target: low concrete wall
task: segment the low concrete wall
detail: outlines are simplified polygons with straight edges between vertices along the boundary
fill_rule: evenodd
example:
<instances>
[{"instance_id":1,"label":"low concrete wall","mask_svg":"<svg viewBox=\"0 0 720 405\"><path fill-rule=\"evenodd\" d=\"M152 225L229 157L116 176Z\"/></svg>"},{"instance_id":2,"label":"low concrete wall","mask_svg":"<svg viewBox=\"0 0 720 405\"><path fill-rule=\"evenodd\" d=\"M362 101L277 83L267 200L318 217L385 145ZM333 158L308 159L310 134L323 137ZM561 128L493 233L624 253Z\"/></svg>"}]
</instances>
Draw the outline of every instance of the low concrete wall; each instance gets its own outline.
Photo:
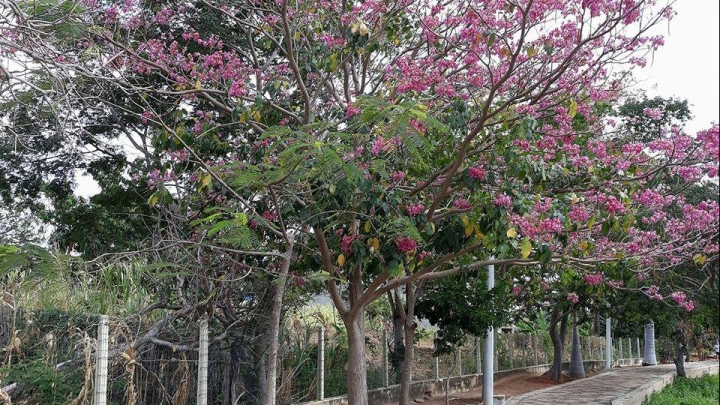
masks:
<instances>
[{"instance_id":1,"label":"low concrete wall","mask_svg":"<svg viewBox=\"0 0 720 405\"><path fill-rule=\"evenodd\" d=\"M410 398L421 398L425 396L440 396L446 392L446 379L439 380L424 380L411 383L410 392ZM376 389L368 391L369 405L389 405L399 403L400 385L393 385L388 387ZM461 376L451 377L449 383L449 393L466 392L482 385L483 374L470 374ZM540 375L550 370L551 364L544 364L536 366L499 371L494 373L494 381L508 376L520 373L529 373L535 375ZM307 402L301 405L349 405L346 396L340 396L319 401ZM604 367L604 361L584 361L585 372L600 370ZM562 367L565 372L569 368L569 363L565 362Z\"/></svg>"}]
</instances>

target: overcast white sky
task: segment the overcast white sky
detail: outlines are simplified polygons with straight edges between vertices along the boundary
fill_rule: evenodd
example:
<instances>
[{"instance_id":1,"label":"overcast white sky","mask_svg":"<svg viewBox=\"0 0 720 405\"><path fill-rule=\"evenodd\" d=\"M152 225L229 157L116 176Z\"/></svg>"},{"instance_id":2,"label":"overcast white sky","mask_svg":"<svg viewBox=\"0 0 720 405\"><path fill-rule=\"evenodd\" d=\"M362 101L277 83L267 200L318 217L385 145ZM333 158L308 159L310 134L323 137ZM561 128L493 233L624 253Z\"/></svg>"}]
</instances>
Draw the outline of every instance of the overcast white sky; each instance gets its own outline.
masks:
<instances>
[{"instance_id":1,"label":"overcast white sky","mask_svg":"<svg viewBox=\"0 0 720 405\"><path fill-rule=\"evenodd\" d=\"M678 13L669 24L658 27L658 33L665 35L665 46L658 50L646 68L636 73L636 77L642 80L639 86L647 90L648 97L660 96L667 97L675 96L689 100L694 119L687 127L689 134L708 127L712 122L720 122L720 9L718 0L678 0L673 7Z\"/></svg>"}]
</instances>

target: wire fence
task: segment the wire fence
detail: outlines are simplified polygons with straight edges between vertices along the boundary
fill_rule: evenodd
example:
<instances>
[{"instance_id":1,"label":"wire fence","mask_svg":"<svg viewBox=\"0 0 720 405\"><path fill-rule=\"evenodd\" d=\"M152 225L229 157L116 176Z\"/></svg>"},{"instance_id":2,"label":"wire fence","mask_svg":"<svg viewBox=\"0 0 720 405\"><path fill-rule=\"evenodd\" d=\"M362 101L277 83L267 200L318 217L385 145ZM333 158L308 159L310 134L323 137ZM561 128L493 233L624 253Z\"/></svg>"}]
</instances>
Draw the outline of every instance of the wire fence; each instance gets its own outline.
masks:
<instances>
[{"instance_id":1,"label":"wire fence","mask_svg":"<svg viewBox=\"0 0 720 405\"><path fill-rule=\"evenodd\" d=\"M3 367L7 374L5 390L30 392L43 404L99 404L125 403L137 405L184 405L189 403L227 405L257 402L252 393L258 392L259 365L241 359L246 346L230 345L214 340L205 322L184 326L190 342L205 342L189 351L150 342L137 352L132 351L132 326L101 316L72 319L60 314L20 314L20 318L3 312L0 316L0 344L6 348ZM277 404L294 404L346 394L347 340L341 328L325 329L307 325L283 332L278 359ZM469 337L450 354L436 356L433 331L420 329L413 344L412 381L429 380L461 375L480 374L482 369L484 341L481 337ZM502 371L552 363L552 344L547 333L525 334L502 328L495 338L494 370ZM368 390L399 384L399 372L392 362L391 330L383 328L368 328L366 341ZM638 364L644 349L640 339L616 339L612 348L614 364ZM583 360L603 360L605 355L605 338L597 336L582 336L581 343ZM563 361L570 360L570 334L565 339Z\"/></svg>"}]
</instances>

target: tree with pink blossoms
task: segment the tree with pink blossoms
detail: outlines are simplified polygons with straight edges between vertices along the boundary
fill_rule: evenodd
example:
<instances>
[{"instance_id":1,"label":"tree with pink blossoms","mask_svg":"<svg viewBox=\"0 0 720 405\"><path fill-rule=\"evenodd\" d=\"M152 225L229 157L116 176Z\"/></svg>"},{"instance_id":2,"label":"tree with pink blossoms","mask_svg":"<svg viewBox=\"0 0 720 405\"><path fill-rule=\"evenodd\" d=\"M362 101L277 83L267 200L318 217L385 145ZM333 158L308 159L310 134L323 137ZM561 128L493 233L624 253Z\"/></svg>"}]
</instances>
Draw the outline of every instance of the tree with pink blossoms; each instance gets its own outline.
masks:
<instances>
[{"instance_id":1,"label":"tree with pink blossoms","mask_svg":"<svg viewBox=\"0 0 720 405\"><path fill-rule=\"evenodd\" d=\"M412 333L414 296L420 283L493 264L572 268L580 274L594 273L599 263L633 260L639 271L697 255L708 260L717 256L717 203L688 204L663 185L669 176L689 184L717 176L718 126L692 136L675 129L650 142L615 136L605 107L622 96L633 70L662 45L662 37L648 35L648 29L673 17L668 5L654 0L526 1L435 1L391 0L293 2L252 0L237 3L212 0L179 4L127 0L117 4L88 1L57 8L30 7L24 2L2 10L2 55L49 69L60 82L79 77L125 94L139 121L133 131L143 131L166 155L157 169L165 173L150 204L177 203L176 189L194 196L188 206L201 218L201 234L214 244L233 245L237 254L267 258L267 272L277 278L268 325L267 376L261 403L275 404L277 350L285 286L292 271L321 278L347 330L349 349L347 381L349 404L367 405L364 312L368 304L403 285L406 293L405 324ZM667 224L662 234L637 227L641 220ZM75 88L59 86L51 91L82 97ZM673 215L644 215L656 206ZM216 16L212 25L203 20L204 12ZM9 77L14 86L26 86L20 78ZM233 232L247 238L227 238Z\"/></svg>"}]
</instances>

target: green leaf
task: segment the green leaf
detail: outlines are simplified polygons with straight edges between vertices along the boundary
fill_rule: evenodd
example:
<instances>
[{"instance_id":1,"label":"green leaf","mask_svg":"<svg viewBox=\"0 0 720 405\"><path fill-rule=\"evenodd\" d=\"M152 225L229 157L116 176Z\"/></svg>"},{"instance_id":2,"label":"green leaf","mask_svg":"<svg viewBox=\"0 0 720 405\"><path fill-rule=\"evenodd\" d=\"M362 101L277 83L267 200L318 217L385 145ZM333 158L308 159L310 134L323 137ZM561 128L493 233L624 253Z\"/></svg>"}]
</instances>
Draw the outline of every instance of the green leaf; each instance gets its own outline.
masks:
<instances>
[{"instance_id":1,"label":"green leaf","mask_svg":"<svg viewBox=\"0 0 720 405\"><path fill-rule=\"evenodd\" d=\"M213 226L208 232L208 236L211 237L215 235L222 230L233 226L236 223L232 220L222 220L224 221L220 221Z\"/></svg>"}]
</instances>

